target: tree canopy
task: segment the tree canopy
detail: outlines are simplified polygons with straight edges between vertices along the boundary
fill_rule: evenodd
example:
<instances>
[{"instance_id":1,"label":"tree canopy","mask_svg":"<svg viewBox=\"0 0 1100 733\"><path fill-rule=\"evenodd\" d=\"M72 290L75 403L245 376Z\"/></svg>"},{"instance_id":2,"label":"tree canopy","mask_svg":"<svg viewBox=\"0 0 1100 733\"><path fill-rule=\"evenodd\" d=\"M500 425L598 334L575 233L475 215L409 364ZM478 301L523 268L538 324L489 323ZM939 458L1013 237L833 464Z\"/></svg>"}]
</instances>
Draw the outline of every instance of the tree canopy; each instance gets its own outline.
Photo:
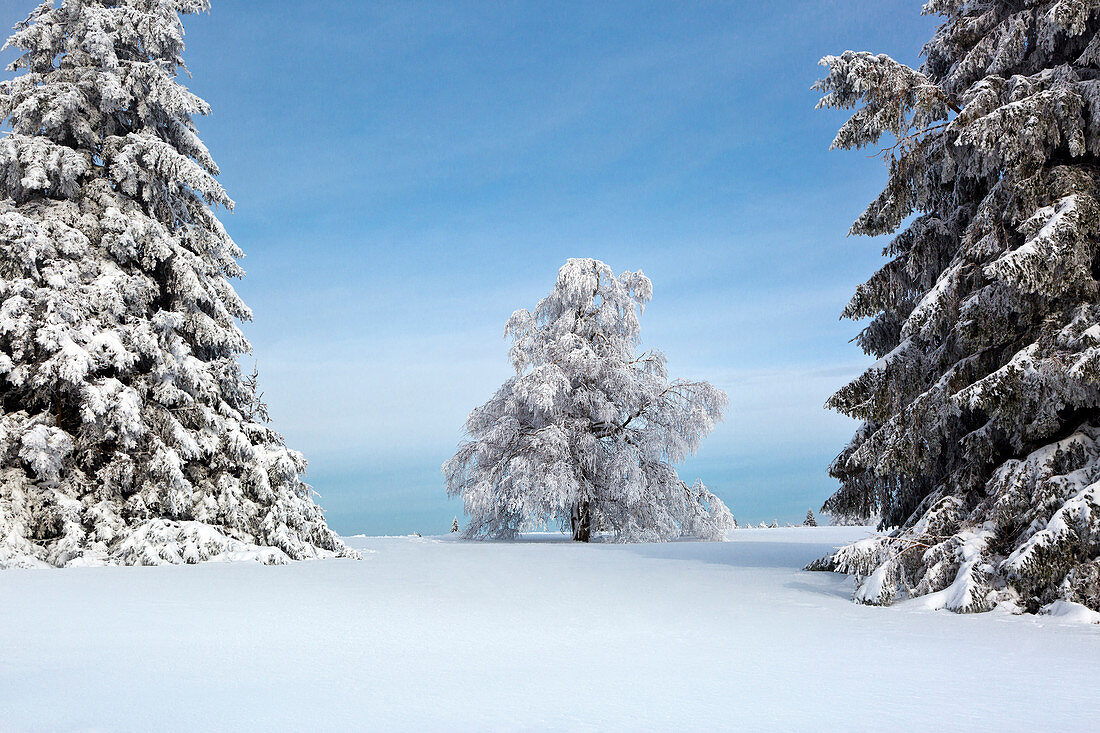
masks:
<instances>
[{"instance_id":1,"label":"tree canopy","mask_svg":"<svg viewBox=\"0 0 1100 733\"><path fill-rule=\"evenodd\" d=\"M560 269L554 289L531 311L517 310L508 321L505 334L511 338L510 359L515 373L488 402L472 411L465 425L469 438L444 466L448 495L462 497L469 520L466 536L512 537L521 530L556 521L572 527L574 538L587 541L592 530L608 530L621 540L664 540L687 534L716 539L733 524L726 506L699 482L689 485L680 480L673 465L697 449L700 441L721 418L727 402L725 394L705 381L669 380L664 354L654 348L638 354L641 311L652 296L652 282L640 272L625 272L617 277L607 265L594 259L571 259Z\"/></svg>"}]
</instances>

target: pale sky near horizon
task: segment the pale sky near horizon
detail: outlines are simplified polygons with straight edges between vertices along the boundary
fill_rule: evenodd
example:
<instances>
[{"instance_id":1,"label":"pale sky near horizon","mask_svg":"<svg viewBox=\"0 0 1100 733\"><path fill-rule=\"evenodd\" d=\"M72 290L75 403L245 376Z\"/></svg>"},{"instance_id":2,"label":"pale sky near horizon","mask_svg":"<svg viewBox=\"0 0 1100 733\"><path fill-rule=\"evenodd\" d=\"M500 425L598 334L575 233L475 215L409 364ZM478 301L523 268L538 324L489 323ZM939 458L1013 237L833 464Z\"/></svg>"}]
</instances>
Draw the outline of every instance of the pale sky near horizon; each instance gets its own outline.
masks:
<instances>
[{"instance_id":1,"label":"pale sky near horizon","mask_svg":"<svg viewBox=\"0 0 1100 733\"><path fill-rule=\"evenodd\" d=\"M513 309L531 306L552 287L558 267L569 257L596 257L619 271L641 269L654 281L654 297L642 320L644 346L664 350L672 376L708 379L731 395L729 416L679 472L687 482L701 477L743 521L798 521L836 488L825 469L853 432L854 422L822 409L828 396L870 362L850 340L860 325L837 318L855 287L878 267L883 241L845 237L849 226L886 181L884 164L864 154L827 149L844 114L814 109L820 57L850 49L880 52L914 65L937 20L920 16L920 1L885 0L754 2L383 2L214 0L211 14L186 19L190 87L212 104L214 115L197 122L237 209L221 218L245 253L246 279L235 284L256 315L246 327L276 427L312 462L308 475L334 528L341 533L444 533L461 506L444 496L440 467L461 439L464 418L510 375L502 329ZM0 0L0 22L10 26L27 16L35 1Z\"/></svg>"}]
</instances>

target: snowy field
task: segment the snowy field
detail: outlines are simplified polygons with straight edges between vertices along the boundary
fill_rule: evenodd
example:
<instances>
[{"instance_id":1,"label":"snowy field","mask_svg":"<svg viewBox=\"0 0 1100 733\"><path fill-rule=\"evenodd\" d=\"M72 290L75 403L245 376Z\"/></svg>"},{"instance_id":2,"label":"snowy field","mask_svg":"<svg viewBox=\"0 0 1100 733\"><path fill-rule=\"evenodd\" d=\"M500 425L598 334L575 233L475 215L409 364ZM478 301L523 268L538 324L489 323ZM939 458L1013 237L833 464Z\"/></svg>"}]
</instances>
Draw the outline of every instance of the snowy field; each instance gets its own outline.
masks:
<instances>
[{"instance_id":1,"label":"snowy field","mask_svg":"<svg viewBox=\"0 0 1100 733\"><path fill-rule=\"evenodd\" d=\"M625 730L1096 730L1100 704L1097 682L1100 627L1001 614L960 616L904 604L883 610L850 603L851 581L833 574L800 572L801 565L867 530L824 527L734 531L731 542L585 546L541 536L514 543L471 543L442 538L351 538L366 558L267 567L253 564L6 571L0 577L0 726L5 730L512 729Z\"/></svg>"}]
</instances>

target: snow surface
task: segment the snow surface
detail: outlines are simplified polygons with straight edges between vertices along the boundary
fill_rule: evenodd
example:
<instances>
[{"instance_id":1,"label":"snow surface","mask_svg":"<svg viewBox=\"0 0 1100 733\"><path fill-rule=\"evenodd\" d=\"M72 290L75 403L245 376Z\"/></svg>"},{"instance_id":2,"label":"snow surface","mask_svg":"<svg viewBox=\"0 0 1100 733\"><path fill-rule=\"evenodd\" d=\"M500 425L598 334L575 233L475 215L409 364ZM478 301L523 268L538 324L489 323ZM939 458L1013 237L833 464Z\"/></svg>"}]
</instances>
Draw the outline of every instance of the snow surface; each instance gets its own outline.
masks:
<instances>
[{"instance_id":1,"label":"snow surface","mask_svg":"<svg viewBox=\"0 0 1100 733\"><path fill-rule=\"evenodd\" d=\"M867 532L863 527L736 529L727 543L578 544L541 534L510 543L430 538L350 538L365 560L309 561L280 566L239 563L149 567L104 567L0 571L0 729L215 730L293 729L846 730L1095 730L1100 627L1055 617L1010 616L1002 611L970 616L927 610L915 601L880 609L851 602L852 581L836 574L802 572L801 565Z\"/></svg>"}]
</instances>

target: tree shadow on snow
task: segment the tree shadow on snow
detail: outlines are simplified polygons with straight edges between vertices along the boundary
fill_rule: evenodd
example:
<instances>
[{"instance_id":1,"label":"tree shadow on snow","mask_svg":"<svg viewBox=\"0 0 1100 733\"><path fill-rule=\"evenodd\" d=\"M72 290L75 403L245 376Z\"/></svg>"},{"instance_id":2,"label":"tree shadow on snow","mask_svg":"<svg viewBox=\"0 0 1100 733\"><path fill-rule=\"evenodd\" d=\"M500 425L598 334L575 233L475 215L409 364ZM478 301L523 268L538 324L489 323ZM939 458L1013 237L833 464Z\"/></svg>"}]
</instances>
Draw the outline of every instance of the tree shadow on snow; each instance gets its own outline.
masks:
<instances>
[{"instance_id":1,"label":"tree shadow on snow","mask_svg":"<svg viewBox=\"0 0 1100 733\"><path fill-rule=\"evenodd\" d=\"M789 543L770 541L754 542L748 541L713 542L695 541L629 545L619 545L643 556L662 559L693 561L747 568L785 568L800 570L811 561L835 551L835 545L793 542Z\"/></svg>"},{"instance_id":2,"label":"tree shadow on snow","mask_svg":"<svg viewBox=\"0 0 1100 733\"><path fill-rule=\"evenodd\" d=\"M812 576L820 576L822 580L831 582L811 582L799 580L784 583L784 587L804 593L831 598L839 598L847 601L851 601L853 590L851 577L835 573L821 572L814 572Z\"/></svg>"}]
</instances>

